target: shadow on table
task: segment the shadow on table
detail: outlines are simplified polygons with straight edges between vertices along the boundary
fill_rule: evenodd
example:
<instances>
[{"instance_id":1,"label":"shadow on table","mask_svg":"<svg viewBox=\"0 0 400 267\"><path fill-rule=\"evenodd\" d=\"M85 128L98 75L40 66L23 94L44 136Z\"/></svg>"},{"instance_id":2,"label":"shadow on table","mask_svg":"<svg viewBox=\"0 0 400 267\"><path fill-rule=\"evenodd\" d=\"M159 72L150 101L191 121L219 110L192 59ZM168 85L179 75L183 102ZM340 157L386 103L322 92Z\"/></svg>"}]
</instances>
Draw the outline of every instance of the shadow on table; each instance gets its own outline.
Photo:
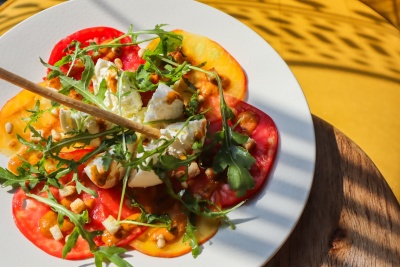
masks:
<instances>
[{"instance_id":1,"label":"shadow on table","mask_svg":"<svg viewBox=\"0 0 400 267\"><path fill-rule=\"evenodd\" d=\"M314 116L314 123L316 134L317 158L314 182L309 199L302 216L289 239L272 259L264 266L371 266L375 262L379 267L382 263L393 267L400 264L399 254L400 246L398 242L400 235L400 206L383 178L369 159L351 140L327 123Z\"/></svg>"}]
</instances>

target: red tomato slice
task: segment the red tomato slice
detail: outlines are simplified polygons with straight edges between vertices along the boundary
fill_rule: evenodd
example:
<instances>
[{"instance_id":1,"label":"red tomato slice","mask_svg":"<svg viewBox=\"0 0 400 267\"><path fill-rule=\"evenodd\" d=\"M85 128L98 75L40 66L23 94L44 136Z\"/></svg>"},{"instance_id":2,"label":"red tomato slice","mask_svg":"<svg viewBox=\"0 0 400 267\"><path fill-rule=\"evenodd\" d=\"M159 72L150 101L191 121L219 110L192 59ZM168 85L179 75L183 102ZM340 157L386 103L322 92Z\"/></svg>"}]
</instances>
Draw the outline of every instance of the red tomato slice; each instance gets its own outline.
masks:
<instances>
[{"instance_id":1,"label":"red tomato slice","mask_svg":"<svg viewBox=\"0 0 400 267\"><path fill-rule=\"evenodd\" d=\"M273 120L267 114L245 102L240 101L234 108L238 114L245 111L250 111L255 114L258 119L258 123L256 127L250 135L251 138L255 141L256 145L250 152L256 161L250 170L255 182L254 188L250 190L242 197L237 197L236 192L231 190L227 183L216 182L211 180L203 173L199 176L196 177L196 182L192 184L193 186L192 191L197 192L207 192L212 201L224 207L228 207L237 204L243 200L251 198L254 194L258 192L267 179L269 173L272 167L275 158L278 145L278 141L279 137L277 128ZM221 129L221 121L216 121L210 125L209 132L215 132Z\"/></svg>"},{"instance_id":2,"label":"red tomato slice","mask_svg":"<svg viewBox=\"0 0 400 267\"><path fill-rule=\"evenodd\" d=\"M87 47L90 43L94 42L97 44L114 39L123 35L124 33L116 29L108 27L94 27L83 29L69 35L63 39L58 42L54 47L50 55L48 62L49 64L53 65L62 58L67 55L68 51L68 47L72 41L79 41L82 45L82 47ZM139 46L135 45L131 46L121 47L121 53L118 57L122 60L124 70L136 70L140 64L145 62L138 56ZM121 43L128 43L132 42L131 37L126 37L120 40ZM80 80L81 70L71 76ZM65 72L68 70L69 66L64 66L60 69ZM91 55L96 64L98 58Z\"/></svg>"},{"instance_id":3,"label":"red tomato slice","mask_svg":"<svg viewBox=\"0 0 400 267\"><path fill-rule=\"evenodd\" d=\"M91 149L87 148L89 149L79 149L67 152L61 152L59 153L59 157L64 159L71 160L79 161L80 159L88 153L94 150L95 149L89 148Z\"/></svg>"},{"instance_id":4,"label":"red tomato slice","mask_svg":"<svg viewBox=\"0 0 400 267\"><path fill-rule=\"evenodd\" d=\"M59 157L67 160L71 160L78 161L89 152L93 151L92 147L87 149L79 149L67 152L61 152L59 153ZM60 178L59 181L63 184L65 184L71 181L72 179L72 173L70 173ZM79 177L82 177L85 166L84 164L80 164L82 165L78 166L78 173Z\"/></svg>"},{"instance_id":5,"label":"red tomato slice","mask_svg":"<svg viewBox=\"0 0 400 267\"><path fill-rule=\"evenodd\" d=\"M105 219L107 219L110 215L117 219L118 215L121 196L121 190L118 186L113 188L107 189L96 188L98 196L95 200L95 204L93 208L89 211L89 217L91 218L91 222L87 225L94 229L104 230L102 223ZM128 235L123 238L116 243L117 246L124 246L133 240L141 235L147 228L143 226L136 226L130 231ZM141 211L137 208L131 208L126 200L122 207L121 216L121 220L128 219L129 216L139 213Z\"/></svg>"},{"instance_id":6,"label":"red tomato slice","mask_svg":"<svg viewBox=\"0 0 400 267\"><path fill-rule=\"evenodd\" d=\"M39 222L47 212L51 210L49 206L31 198L28 198L22 189L18 189L14 195L13 200L13 214L16 225L23 235L35 245L48 254L62 258L62 251L65 241L57 241L50 237L47 237L42 234L39 227ZM97 198L87 193L83 192L78 196L86 203L89 199L94 202L89 208L89 212L90 222L84 226L89 231L100 230L104 230L102 223L110 215L117 219L121 196L121 188L117 187L109 189L101 189L96 186L87 178L83 172L83 164L79 168L79 176L82 183L90 189L94 190L97 194ZM72 260L89 258L93 256L90 250L87 242L83 239L79 238L77 244L67 256L66 258ZM125 237L116 243L117 246L124 246L142 234L148 227L137 226L133 228ZM67 159L71 159L78 160L92 149L82 149L69 152L60 153L60 157ZM125 219L131 215L136 214L141 211L137 208L132 208L126 201L122 207L121 219ZM56 199L60 201L59 191L55 188L51 188L53 194ZM39 186L31 192L46 197L47 193L39 193ZM104 245L99 236L95 241L97 245ZM65 183L71 181L71 175L66 175Z\"/></svg>"},{"instance_id":7,"label":"red tomato slice","mask_svg":"<svg viewBox=\"0 0 400 267\"><path fill-rule=\"evenodd\" d=\"M16 225L23 235L35 245L48 254L62 258L62 250L64 245L64 241L57 241L52 238L48 238L42 234L39 228L39 221L47 212L51 210L49 206L31 198L28 198L23 190L20 187L16 192L13 197L12 209L14 218ZM72 260L89 258L93 256L86 241L81 238L79 238L76 245L67 256L66 258ZM58 195L55 190L53 194ZM40 194L45 197L47 194Z\"/></svg>"}]
</instances>

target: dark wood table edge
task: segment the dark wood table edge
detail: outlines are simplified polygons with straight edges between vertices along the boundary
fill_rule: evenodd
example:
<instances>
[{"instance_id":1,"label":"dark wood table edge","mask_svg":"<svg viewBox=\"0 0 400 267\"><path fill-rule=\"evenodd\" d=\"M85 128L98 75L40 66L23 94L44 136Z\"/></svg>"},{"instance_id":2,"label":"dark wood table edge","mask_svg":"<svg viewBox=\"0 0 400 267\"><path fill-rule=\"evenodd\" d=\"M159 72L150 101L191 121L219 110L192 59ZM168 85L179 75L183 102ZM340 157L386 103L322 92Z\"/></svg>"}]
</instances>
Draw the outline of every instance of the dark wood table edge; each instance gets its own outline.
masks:
<instances>
[{"instance_id":1,"label":"dark wood table edge","mask_svg":"<svg viewBox=\"0 0 400 267\"><path fill-rule=\"evenodd\" d=\"M306 205L302 215L293 231L287 240L277 252L264 266L382 266L400 266L400 205L384 178L370 158L351 140L339 130L317 116L313 115L316 143L316 164L312 188Z\"/></svg>"}]
</instances>

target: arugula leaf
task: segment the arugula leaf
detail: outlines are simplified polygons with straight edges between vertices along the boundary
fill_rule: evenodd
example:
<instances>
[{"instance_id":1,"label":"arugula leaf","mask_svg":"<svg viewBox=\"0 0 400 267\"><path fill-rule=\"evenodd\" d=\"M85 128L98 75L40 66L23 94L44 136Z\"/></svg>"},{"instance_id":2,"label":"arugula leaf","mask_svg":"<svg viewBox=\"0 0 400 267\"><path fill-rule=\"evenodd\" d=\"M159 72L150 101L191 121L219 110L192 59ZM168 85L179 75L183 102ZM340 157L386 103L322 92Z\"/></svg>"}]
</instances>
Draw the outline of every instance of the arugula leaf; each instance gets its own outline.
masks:
<instances>
[{"instance_id":1,"label":"arugula leaf","mask_svg":"<svg viewBox=\"0 0 400 267\"><path fill-rule=\"evenodd\" d=\"M112 246L103 246L93 253L95 258L95 266L98 267L103 267L102 262L110 261L119 267L134 267L129 263L119 256L127 251L126 250L126 249L120 247Z\"/></svg>"},{"instance_id":2,"label":"arugula leaf","mask_svg":"<svg viewBox=\"0 0 400 267\"><path fill-rule=\"evenodd\" d=\"M248 140L248 137L240 134L236 132L230 127L228 122L234 118L234 114L230 107L225 103L221 81L217 73L208 72L209 75L214 75L218 85L220 100L220 105L222 121L222 130L215 135L215 138L222 143L221 148L214 158L213 168L217 173L228 169L228 183L231 189L235 191L238 197L245 195L246 192L254 187L255 183L253 178L249 171L251 167L255 162L255 160L247 150L240 146Z\"/></svg>"},{"instance_id":3,"label":"arugula leaf","mask_svg":"<svg viewBox=\"0 0 400 267\"><path fill-rule=\"evenodd\" d=\"M103 102L105 98L106 95L105 95L107 91L107 84L105 79L102 79L102 81L100 83L97 94L96 95L96 99L97 97L98 101Z\"/></svg>"},{"instance_id":4,"label":"arugula leaf","mask_svg":"<svg viewBox=\"0 0 400 267\"><path fill-rule=\"evenodd\" d=\"M83 87L87 92L92 78L94 74L94 63L91 57L87 55L85 55L80 59L83 61L84 65L84 70L82 73L81 82L83 83Z\"/></svg>"},{"instance_id":5,"label":"arugula leaf","mask_svg":"<svg viewBox=\"0 0 400 267\"><path fill-rule=\"evenodd\" d=\"M192 256L195 258L200 254L201 250L197 239L195 235L195 232L197 229L190 221L188 217L186 227L186 231L184 235L183 242L187 242L185 241L189 240L189 245L191 246L192 250Z\"/></svg>"},{"instance_id":6,"label":"arugula leaf","mask_svg":"<svg viewBox=\"0 0 400 267\"><path fill-rule=\"evenodd\" d=\"M107 110L107 107L92 93L88 89L90 82L88 80L89 74L94 72L94 64L92 60L89 56L84 56L85 64L85 79L81 80L76 80L73 78L69 77L61 71L59 67L53 66L47 63L40 59L42 64L46 67L52 70L51 74L50 74L52 78L59 77L64 89L65 88L74 88L77 92L83 96L84 100L94 104L103 109ZM91 78L93 76L93 75L89 77Z\"/></svg>"},{"instance_id":7,"label":"arugula leaf","mask_svg":"<svg viewBox=\"0 0 400 267\"><path fill-rule=\"evenodd\" d=\"M48 109L44 110L41 110L40 107L40 102L41 101L37 100L33 108L29 110L26 110L26 111L31 113L30 117L28 118L22 118L22 120L27 121L27 125L25 127L24 131L26 131L32 124L37 122L40 117L47 112L52 112L50 111L54 108L53 106Z\"/></svg>"},{"instance_id":8,"label":"arugula leaf","mask_svg":"<svg viewBox=\"0 0 400 267\"><path fill-rule=\"evenodd\" d=\"M64 246L62 250L62 257L65 258L70 251L74 248L79 237L80 236L78 227L75 226L73 230L69 236L68 235L67 241Z\"/></svg>"},{"instance_id":9,"label":"arugula leaf","mask_svg":"<svg viewBox=\"0 0 400 267\"><path fill-rule=\"evenodd\" d=\"M37 179L34 176L28 177L24 175L16 175L11 172L7 169L0 167L0 183L1 183L3 187L11 186L14 187L21 186L25 186L26 181L30 181L32 179Z\"/></svg>"}]
</instances>

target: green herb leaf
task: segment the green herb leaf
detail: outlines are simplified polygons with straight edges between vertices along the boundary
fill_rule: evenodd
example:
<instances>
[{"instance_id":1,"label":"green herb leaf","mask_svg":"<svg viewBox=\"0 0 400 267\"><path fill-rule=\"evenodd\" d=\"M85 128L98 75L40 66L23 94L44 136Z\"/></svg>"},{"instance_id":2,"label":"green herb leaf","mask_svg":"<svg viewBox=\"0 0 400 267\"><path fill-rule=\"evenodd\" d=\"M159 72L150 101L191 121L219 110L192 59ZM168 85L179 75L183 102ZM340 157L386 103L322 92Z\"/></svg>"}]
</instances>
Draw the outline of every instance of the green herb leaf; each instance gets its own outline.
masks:
<instances>
[{"instance_id":1,"label":"green herb leaf","mask_svg":"<svg viewBox=\"0 0 400 267\"><path fill-rule=\"evenodd\" d=\"M112 246L103 246L98 248L98 250L94 252L95 259L95 263L96 267L100 267L103 265L100 263L104 262L109 261L115 264L116 266L121 267L133 267L130 263L123 259L120 255L121 254L126 252L126 249L120 247Z\"/></svg>"}]
</instances>

